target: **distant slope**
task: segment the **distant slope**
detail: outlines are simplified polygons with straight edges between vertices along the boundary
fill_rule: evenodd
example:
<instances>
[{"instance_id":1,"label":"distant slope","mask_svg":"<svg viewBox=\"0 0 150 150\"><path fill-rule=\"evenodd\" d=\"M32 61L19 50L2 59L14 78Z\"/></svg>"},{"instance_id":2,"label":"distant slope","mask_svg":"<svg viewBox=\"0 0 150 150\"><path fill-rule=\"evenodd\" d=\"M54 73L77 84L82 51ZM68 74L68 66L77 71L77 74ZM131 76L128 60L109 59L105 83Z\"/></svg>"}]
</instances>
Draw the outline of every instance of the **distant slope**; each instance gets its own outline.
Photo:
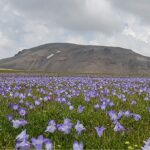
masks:
<instances>
[{"instance_id":1,"label":"distant slope","mask_svg":"<svg viewBox=\"0 0 150 150\"><path fill-rule=\"evenodd\" d=\"M60 72L83 73L95 73L118 74L150 74L150 58L141 55L134 52L130 50L117 47L96 46L86 45L81 45L65 43L50 43L52 44L47 44L36 47L29 49L23 50L21 51L13 57L5 59L0 60L0 68L4 68L13 69L39 71L56 72Z\"/></svg>"}]
</instances>

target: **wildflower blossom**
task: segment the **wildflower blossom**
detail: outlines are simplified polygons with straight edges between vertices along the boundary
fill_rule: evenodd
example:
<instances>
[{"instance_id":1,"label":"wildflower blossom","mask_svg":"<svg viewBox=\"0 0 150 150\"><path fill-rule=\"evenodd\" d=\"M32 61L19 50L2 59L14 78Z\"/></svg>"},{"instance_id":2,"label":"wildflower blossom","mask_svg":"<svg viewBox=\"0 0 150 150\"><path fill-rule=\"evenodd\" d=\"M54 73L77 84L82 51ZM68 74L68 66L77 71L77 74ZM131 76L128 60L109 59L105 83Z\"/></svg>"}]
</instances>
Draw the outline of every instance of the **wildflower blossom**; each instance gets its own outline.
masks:
<instances>
[{"instance_id":1,"label":"wildflower blossom","mask_svg":"<svg viewBox=\"0 0 150 150\"><path fill-rule=\"evenodd\" d=\"M49 123L45 132L47 132L54 133L56 129L56 124L55 120L51 120Z\"/></svg>"},{"instance_id":2,"label":"wildflower blossom","mask_svg":"<svg viewBox=\"0 0 150 150\"><path fill-rule=\"evenodd\" d=\"M142 146L142 150L150 150L150 138L146 141L144 141L145 144L143 148Z\"/></svg>"},{"instance_id":3,"label":"wildflower blossom","mask_svg":"<svg viewBox=\"0 0 150 150\"><path fill-rule=\"evenodd\" d=\"M99 104L98 104L94 105L94 107L95 109L99 109L100 108Z\"/></svg>"},{"instance_id":4,"label":"wildflower blossom","mask_svg":"<svg viewBox=\"0 0 150 150\"><path fill-rule=\"evenodd\" d=\"M29 150L30 148L30 143L28 141L29 135L26 134L26 130L22 131L16 138L16 142L15 149L18 150L18 149L23 150Z\"/></svg>"},{"instance_id":5,"label":"wildflower blossom","mask_svg":"<svg viewBox=\"0 0 150 150\"><path fill-rule=\"evenodd\" d=\"M75 128L78 134L81 134L82 131L85 130L85 126L84 128L83 124L80 123L80 121L77 121L77 125L76 123Z\"/></svg>"},{"instance_id":6,"label":"wildflower blossom","mask_svg":"<svg viewBox=\"0 0 150 150\"><path fill-rule=\"evenodd\" d=\"M80 143L76 141L73 143L73 150L83 150L83 143L81 141Z\"/></svg>"},{"instance_id":7,"label":"wildflower blossom","mask_svg":"<svg viewBox=\"0 0 150 150\"><path fill-rule=\"evenodd\" d=\"M132 100L131 103L131 105L136 105L138 103L134 100Z\"/></svg>"},{"instance_id":8,"label":"wildflower blossom","mask_svg":"<svg viewBox=\"0 0 150 150\"><path fill-rule=\"evenodd\" d=\"M21 116L25 116L27 113L26 109L25 108L21 108L19 109L19 113Z\"/></svg>"},{"instance_id":9,"label":"wildflower blossom","mask_svg":"<svg viewBox=\"0 0 150 150\"><path fill-rule=\"evenodd\" d=\"M118 122L117 122L114 128L115 133L116 132L123 131L125 130L124 126L123 126Z\"/></svg>"},{"instance_id":10,"label":"wildflower blossom","mask_svg":"<svg viewBox=\"0 0 150 150\"><path fill-rule=\"evenodd\" d=\"M70 105L69 108L69 110L73 110L74 108L74 106Z\"/></svg>"},{"instance_id":11,"label":"wildflower blossom","mask_svg":"<svg viewBox=\"0 0 150 150\"><path fill-rule=\"evenodd\" d=\"M12 120L13 126L15 128L19 128L20 126L24 126L29 123L27 121L22 119L23 120Z\"/></svg>"},{"instance_id":12,"label":"wildflower blossom","mask_svg":"<svg viewBox=\"0 0 150 150\"><path fill-rule=\"evenodd\" d=\"M7 118L10 122L11 121L13 120L13 115L8 115Z\"/></svg>"},{"instance_id":13,"label":"wildflower blossom","mask_svg":"<svg viewBox=\"0 0 150 150\"><path fill-rule=\"evenodd\" d=\"M117 113L113 110L112 110L108 112L108 114L110 117L110 118L113 122L117 122L118 118L118 117Z\"/></svg>"},{"instance_id":14,"label":"wildflower blossom","mask_svg":"<svg viewBox=\"0 0 150 150\"><path fill-rule=\"evenodd\" d=\"M24 140L20 142L17 142L15 146L15 150L29 150L30 148L30 143L28 141Z\"/></svg>"},{"instance_id":15,"label":"wildflower blossom","mask_svg":"<svg viewBox=\"0 0 150 150\"><path fill-rule=\"evenodd\" d=\"M62 124L58 124L57 126L58 130L65 133L65 134L69 134L72 127L72 124L70 119L66 118L65 120L64 118L64 123Z\"/></svg>"},{"instance_id":16,"label":"wildflower blossom","mask_svg":"<svg viewBox=\"0 0 150 150\"><path fill-rule=\"evenodd\" d=\"M39 135L37 139L33 138L31 140L32 144L36 150L42 150L43 148L44 139L43 135L40 135L40 137Z\"/></svg>"},{"instance_id":17,"label":"wildflower blossom","mask_svg":"<svg viewBox=\"0 0 150 150\"><path fill-rule=\"evenodd\" d=\"M122 114L126 117L131 117L131 114L129 110L126 111Z\"/></svg>"},{"instance_id":18,"label":"wildflower blossom","mask_svg":"<svg viewBox=\"0 0 150 150\"><path fill-rule=\"evenodd\" d=\"M52 140L46 139L44 139L44 142L46 150L52 150L53 149L53 145L51 141Z\"/></svg>"},{"instance_id":19,"label":"wildflower blossom","mask_svg":"<svg viewBox=\"0 0 150 150\"><path fill-rule=\"evenodd\" d=\"M82 113L84 109L84 106L80 105L78 107L78 113Z\"/></svg>"},{"instance_id":20,"label":"wildflower blossom","mask_svg":"<svg viewBox=\"0 0 150 150\"><path fill-rule=\"evenodd\" d=\"M133 114L134 119L137 121L139 121L141 119L141 115L137 114Z\"/></svg>"},{"instance_id":21,"label":"wildflower blossom","mask_svg":"<svg viewBox=\"0 0 150 150\"><path fill-rule=\"evenodd\" d=\"M12 110L18 110L19 106L18 104L13 104L12 108L14 109Z\"/></svg>"},{"instance_id":22,"label":"wildflower blossom","mask_svg":"<svg viewBox=\"0 0 150 150\"><path fill-rule=\"evenodd\" d=\"M98 128L100 127L95 127L97 133L100 138L103 134L103 133L106 129L103 125L102 127Z\"/></svg>"},{"instance_id":23,"label":"wildflower blossom","mask_svg":"<svg viewBox=\"0 0 150 150\"><path fill-rule=\"evenodd\" d=\"M22 131L16 138L17 141L23 141L28 139L29 137L30 136L26 134L26 130Z\"/></svg>"},{"instance_id":24,"label":"wildflower blossom","mask_svg":"<svg viewBox=\"0 0 150 150\"><path fill-rule=\"evenodd\" d=\"M38 100L36 100L35 103L36 106L38 106L42 103Z\"/></svg>"}]
</instances>

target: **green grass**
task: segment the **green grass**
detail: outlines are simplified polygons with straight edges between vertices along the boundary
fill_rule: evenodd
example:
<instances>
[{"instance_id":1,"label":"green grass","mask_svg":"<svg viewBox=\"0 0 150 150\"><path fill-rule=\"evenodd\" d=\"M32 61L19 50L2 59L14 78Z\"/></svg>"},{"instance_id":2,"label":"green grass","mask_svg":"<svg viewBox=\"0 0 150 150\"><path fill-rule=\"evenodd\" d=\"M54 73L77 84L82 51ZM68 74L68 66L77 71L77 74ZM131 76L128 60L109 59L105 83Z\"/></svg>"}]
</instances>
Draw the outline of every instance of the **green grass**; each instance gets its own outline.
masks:
<instances>
[{"instance_id":1,"label":"green grass","mask_svg":"<svg viewBox=\"0 0 150 150\"><path fill-rule=\"evenodd\" d=\"M136 94L135 95L129 96L126 102L123 102L113 95L109 97L116 105L111 108L108 107L107 110L111 110L112 109L117 111L120 110L129 110L132 112L137 113L142 115L142 119L140 121L136 121L131 118L122 118L120 121L121 124L125 126L126 130L125 132L114 132L113 130L114 126L110 120L109 116L107 115L105 111L100 110L96 111L93 106L95 104L100 100L96 99L93 99L88 103L85 102L82 95L75 98L70 99L75 108L71 112L66 104L61 104L55 101L52 101L47 103L43 103L43 105L38 107L34 110L28 110L28 114L25 119L30 123L22 128L14 129L11 123L5 118L9 114L14 114L16 118L20 117L10 109L7 108L8 103L13 101L17 101L17 99L5 99L1 97L0 98L0 149L5 149L14 148L15 144L15 138L23 129L27 129L27 133L29 134L30 138L37 137L42 134L52 140L54 145L55 149L71 149L72 145L75 140L84 142L84 148L87 149L130 149L130 145L134 149L140 149L141 146L143 146L143 141L150 137L150 114L147 110L147 108L150 104L150 102L143 100L143 96L140 96ZM68 118L71 119L73 124L75 125L78 119L85 126L86 130L81 135L77 135L74 129L71 130L71 134L65 135L57 131L54 133L46 133L44 132L48 124L48 120L55 119L57 123L62 123L64 118ZM94 128L97 126L102 126L102 125L106 127L106 130L101 138L98 137L96 132ZM82 114L77 114L77 107L81 104L86 107ZM137 99L137 105L133 106L132 107L130 103L132 99ZM125 144L128 140L131 144ZM32 98L27 100L32 102Z\"/></svg>"},{"instance_id":2,"label":"green grass","mask_svg":"<svg viewBox=\"0 0 150 150\"><path fill-rule=\"evenodd\" d=\"M18 73L22 71L20 70L8 69L0 68L0 73L17 73L18 71Z\"/></svg>"}]
</instances>

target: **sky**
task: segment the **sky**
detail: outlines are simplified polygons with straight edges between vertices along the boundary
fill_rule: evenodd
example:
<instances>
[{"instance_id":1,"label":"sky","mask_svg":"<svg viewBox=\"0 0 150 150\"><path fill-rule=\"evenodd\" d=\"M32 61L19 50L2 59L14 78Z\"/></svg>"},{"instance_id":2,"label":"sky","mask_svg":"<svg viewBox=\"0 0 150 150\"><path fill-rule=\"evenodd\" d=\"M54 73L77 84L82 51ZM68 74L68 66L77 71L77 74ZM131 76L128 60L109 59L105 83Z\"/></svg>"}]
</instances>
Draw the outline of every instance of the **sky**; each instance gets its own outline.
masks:
<instances>
[{"instance_id":1,"label":"sky","mask_svg":"<svg viewBox=\"0 0 150 150\"><path fill-rule=\"evenodd\" d=\"M100 45L121 47L131 49L136 52L146 56L150 56L150 0L0 0L0 58L10 57L17 53L18 51L47 43L61 42L65 42L81 44L96 45Z\"/></svg>"}]
</instances>

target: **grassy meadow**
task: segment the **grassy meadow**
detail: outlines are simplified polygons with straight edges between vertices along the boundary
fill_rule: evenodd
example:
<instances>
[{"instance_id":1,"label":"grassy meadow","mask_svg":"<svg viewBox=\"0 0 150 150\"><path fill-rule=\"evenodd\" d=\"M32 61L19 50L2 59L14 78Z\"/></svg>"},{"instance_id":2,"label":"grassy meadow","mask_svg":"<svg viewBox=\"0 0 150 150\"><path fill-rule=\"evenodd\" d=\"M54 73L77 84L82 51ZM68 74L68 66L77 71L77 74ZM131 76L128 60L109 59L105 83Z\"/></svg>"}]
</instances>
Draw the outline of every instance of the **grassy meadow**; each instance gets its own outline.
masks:
<instances>
[{"instance_id":1,"label":"grassy meadow","mask_svg":"<svg viewBox=\"0 0 150 150\"><path fill-rule=\"evenodd\" d=\"M37 149L37 145L42 147L42 149L46 149L46 145L44 141L35 141L41 134L45 139L49 139L53 149L73 149L74 142L76 141L84 145L79 148L84 149L141 149L144 145L144 141L148 140L150 136L150 78L126 78L78 77L47 77L15 75L15 73L7 73L0 75L0 149ZM24 130L28 136L18 141L17 136ZM69 119L69 123L65 123L64 119ZM96 127L100 129L105 129L97 132ZM52 119L55 123L49 123ZM79 120L80 124L76 124Z\"/></svg>"}]
</instances>

